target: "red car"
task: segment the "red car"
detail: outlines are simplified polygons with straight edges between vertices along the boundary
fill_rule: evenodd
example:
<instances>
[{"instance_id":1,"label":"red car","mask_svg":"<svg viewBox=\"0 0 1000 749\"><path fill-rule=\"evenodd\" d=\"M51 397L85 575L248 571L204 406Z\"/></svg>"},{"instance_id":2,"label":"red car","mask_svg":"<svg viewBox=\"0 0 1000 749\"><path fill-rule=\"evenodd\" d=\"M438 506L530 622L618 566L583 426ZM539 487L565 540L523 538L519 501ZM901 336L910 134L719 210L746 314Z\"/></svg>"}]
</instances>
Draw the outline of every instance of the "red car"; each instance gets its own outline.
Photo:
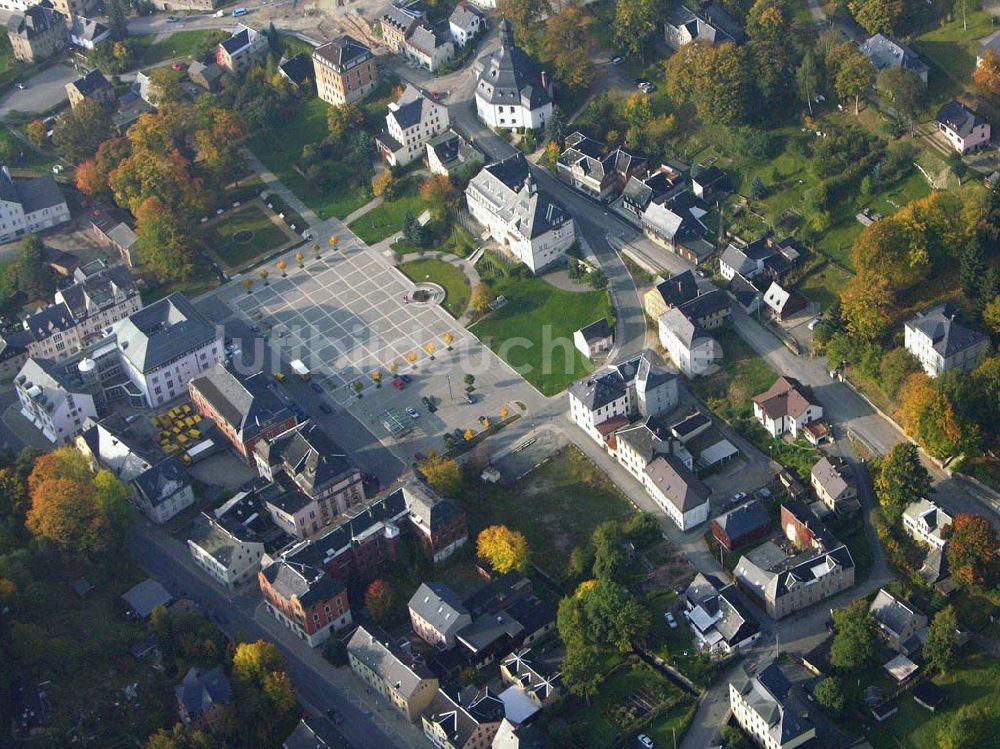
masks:
<instances>
[{"instance_id":1,"label":"red car","mask_svg":"<svg viewBox=\"0 0 1000 749\"><path fill-rule=\"evenodd\" d=\"M401 390L405 389L406 385L401 379L397 377L392 380L392 386L396 389L401 391Z\"/></svg>"},{"instance_id":2,"label":"red car","mask_svg":"<svg viewBox=\"0 0 1000 749\"><path fill-rule=\"evenodd\" d=\"M183 66L179 63L174 62L171 66L173 70L179 72L183 70Z\"/></svg>"}]
</instances>

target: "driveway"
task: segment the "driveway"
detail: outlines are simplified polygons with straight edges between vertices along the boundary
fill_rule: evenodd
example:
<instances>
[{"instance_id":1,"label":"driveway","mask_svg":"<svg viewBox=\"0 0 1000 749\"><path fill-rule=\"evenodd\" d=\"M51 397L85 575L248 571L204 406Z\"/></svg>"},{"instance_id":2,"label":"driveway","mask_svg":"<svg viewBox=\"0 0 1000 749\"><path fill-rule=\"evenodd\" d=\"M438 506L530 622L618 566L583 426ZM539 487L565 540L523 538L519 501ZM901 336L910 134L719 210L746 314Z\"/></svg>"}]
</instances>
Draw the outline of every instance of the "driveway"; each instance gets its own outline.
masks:
<instances>
[{"instance_id":1,"label":"driveway","mask_svg":"<svg viewBox=\"0 0 1000 749\"><path fill-rule=\"evenodd\" d=\"M0 98L0 117L5 117L14 112L31 114L44 112L61 103L66 101L65 85L81 76L68 64L60 63L46 69L26 81L24 90L12 88Z\"/></svg>"}]
</instances>

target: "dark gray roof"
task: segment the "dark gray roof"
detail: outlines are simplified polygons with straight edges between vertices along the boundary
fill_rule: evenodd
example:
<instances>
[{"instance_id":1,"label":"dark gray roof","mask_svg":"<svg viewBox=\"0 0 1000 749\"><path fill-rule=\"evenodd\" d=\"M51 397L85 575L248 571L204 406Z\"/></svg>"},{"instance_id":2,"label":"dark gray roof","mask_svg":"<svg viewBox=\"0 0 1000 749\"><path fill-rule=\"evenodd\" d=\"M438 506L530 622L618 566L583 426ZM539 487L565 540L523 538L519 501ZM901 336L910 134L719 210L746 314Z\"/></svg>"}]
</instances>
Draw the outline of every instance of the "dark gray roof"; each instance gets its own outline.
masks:
<instances>
[{"instance_id":1,"label":"dark gray roof","mask_svg":"<svg viewBox=\"0 0 1000 749\"><path fill-rule=\"evenodd\" d=\"M65 331L75 326L76 321L66 304L54 304L39 310L25 319L23 324L36 340L45 339L57 332Z\"/></svg>"},{"instance_id":2,"label":"dark gray roof","mask_svg":"<svg viewBox=\"0 0 1000 749\"><path fill-rule=\"evenodd\" d=\"M89 96L100 89L111 88L110 84L99 69L94 69L72 83L79 93L85 97Z\"/></svg>"},{"instance_id":3,"label":"dark gray roof","mask_svg":"<svg viewBox=\"0 0 1000 749\"><path fill-rule=\"evenodd\" d=\"M458 633L459 640L474 653L479 653L491 646L502 638L514 639L524 631L524 627L506 612L502 610L495 613L485 613L475 618L472 623Z\"/></svg>"},{"instance_id":4,"label":"dark gray roof","mask_svg":"<svg viewBox=\"0 0 1000 749\"><path fill-rule=\"evenodd\" d=\"M154 609L159 606L165 606L173 600L173 596L159 581L149 578L129 589L122 597L131 610L138 616L144 619L148 618Z\"/></svg>"},{"instance_id":5,"label":"dark gray roof","mask_svg":"<svg viewBox=\"0 0 1000 749\"><path fill-rule=\"evenodd\" d=\"M971 134L975 127L988 124L988 120L972 111L960 102L953 100L948 102L939 109L936 116L937 121L956 133L961 137L965 137Z\"/></svg>"},{"instance_id":6,"label":"dark gray roof","mask_svg":"<svg viewBox=\"0 0 1000 749\"><path fill-rule=\"evenodd\" d=\"M931 339L934 350L944 357L949 357L965 349L981 344L986 338L985 334L968 326L955 307L950 304L943 304L924 312L908 322L907 326L918 330Z\"/></svg>"},{"instance_id":7,"label":"dark gray roof","mask_svg":"<svg viewBox=\"0 0 1000 749\"><path fill-rule=\"evenodd\" d=\"M567 211L544 191L539 189L534 178L530 173L523 153L519 152L512 156L484 167L471 181L467 189L482 193L489 204L499 206L496 212L505 222L516 226L525 237L534 239L572 220Z\"/></svg>"},{"instance_id":8,"label":"dark gray roof","mask_svg":"<svg viewBox=\"0 0 1000 749\"><path fill-rule=\"evenodd\" d=\"M65 29L65 17L60 13L54 10L48 2L44 2L29 7L20 14L14 14L9 18L7 26L9 32L32 39L53 29Z\"/></svg>"},{"instance_id":9,"label":"dark gray roof","mask_svg":"<svg viewBox=\"0 0 1000 749\"><path fill-rule=\"evenodd\" d=\"M461 2L454 9L449 18L449 23L454 25L465 32L471 31L476 19L482 19L483 15L477 8L469 3Z\"/></svg>"},{"instance_id":10,"label":"dark gray roof","mask_svg":"<svg viewBox=\"0 0 1000 749\"><path fill-rule=\"evenodd\" d=\"M448 129L431 140L428 145L432 148L440 162L447 167L455 162L461 163L477 155L475 149L471 146L457 133L453 129Z\"/></svg>"},{"instance_id":11,"label":"dark gray roof","mask_svg":"<svg viewBox=\"0 0 1000 749\"><path fill-rule=\"evenodd\" d=\"M712 289L706 293L700 294L694 298L680 305L679 310L687 317L695 321L714 315L724 310L730 310L731 302L729 297L723 289Z\"/></svg>"},{"instance_id":12,"label":"dark gray roof","mask_svg":"<svg viewBox=\"0 0 1000 749\"><path fill-rule=\"evenodd\" d=\"M410 93L409 88L401 98L402 104L396 109L390 112L388 116L394 119L402 130L406 130L422 122L424 110L432 108L433 103L413 88L412 99L406 95Z\"/></svg>"},{"instance_id":13,"label":"dark gray roof","mask_svg":"<svg viewBox=\"0 0 1000 749\"><path fill-rule=\"evenodd\" d=\"M268 386L270 382L265 373L259 372L249 377L242 377L226 368L224 364L218 363L214 368L191 380L188 387L199 393L244 442L256 437L265 430L291 418L291 412Z\"/></svg>"},{"instance_id":14,"label":"dark gray roof","mask_svg":"<svg viewBox=\"0 0 1000 749\"><path fill-rule=\"evenodd\" d=\"M270 466L280 466L303 492L312 497L325 487L341 480L350 474L358 471L357 467L340 446L334 442L321 426L308 420L265 443L258 443L257 448L267 459Z\"/></svg>"},{"instance_id":15,"label":"dark gray roof","mask_svg":"<svg viewBox=\"0 0 1000 749\"><path fill-rule=\"evenodd\" d=\"M357 61L372 57L371 50L365 45L348 35L343 35L337 39L321 46L314 51L314 56L322 58L331 64L336 70L341 71Z\"/></svg>"},{"instance_id":16,"label":"dark gray roof","mask_svg":"<svg viewBox=\"0 0 1000 749\"><path fill-rule=\"evenodd\" d=\"M736 539L759 530L770 526L770 518L767 510L759 501L750 501L716 518L713 522L719 525L731 539Z\"/></svg>"},{"instance_id":17,"label":"dark gray roof","mask_svg":"<svg viewBox=\"0 0 1000 749\"><path fill-rule=\"evenodd\" d=\"M409 601L408 607L437 631L446 635L453 633L463 622L463 618L468 616L468 612L463 605L459 596L446 584L437 582L421 583Z\"/></svg>"},{"instance_id":18,"label":"dark gray roof","mask_svg":"<svg viewBox=\"0 0 1000 749\"><path fill-rule=\"evenodd\" d=\"M40 210L65 204L66 200L54 179L51 175L45 175L31 179L20 179L11 181L5 174L5 178L0 178L0 182L12 182L15 197L14 201L20 203L25 213L33 213ZM2 199L9 200L7 193L0 193Z\"/></svg>"},{"instance_id":19,"label":"dark gray roof","mask_svg":"<svg viewBox=\"0 0 1000 749\"><path fill-rule=\"evenodd\" d=\"M245 47L249 45L251 41L250 36L250 29L244 26L227 39L221 42L221 46L225 49L228 54L232 55L237 53Z\"/></svg>"},{"instance_id":20,"label":"dark gray roof","mask_svg":"<svg viewBox=\"0 0 1000 749\"><path fill-rule=\"evenodd\" d=\"M232 688L221 665L210 670L193 667L188 671L181 683L175 689L178 701L183 704L188 715L192 720L196 720L214 705L228 706L234 704L234 697Z\"/></svg>"},{"instance_id":21,"label":"dark gray roof","mask_svg":"<svg viewBox=\"0 0 1000 749\"><path fill-rule=\"evenodd\" d=\"M500 22L500 47L493 53L480 59L478 64L481 68L477 86L477 96L481 96L492 104L521 105L535 110L552 100L548 90L542 86L541 71L533 60L522 50L514 44L514 37L511 23L505 19Z\"/></svg>"},{"instance_id":22,"label":"dark gray roof","mask_svg":"<svg viewBox=\"0 0 1000 749\"><path fill-rule=\"evenodd\" d=\"M708 501L711 490L674 455L658 455L645 467L645 473L662 494L682 513L695 509Z\"/></svg>"},{"instance_id":23,"label":"dark gray roof","mask_svg":"<svg viewBox=\"0 0 1000 749\"><path fill-rule=\"evenodd\" d=\"M281 749L342 749L348 747L346 740L330 723L321 718L302 718L288 737L283 743Z\"/></svg>"},{"instance_id":24,"label":"dark gray roof","mask_svg":"<svg viewBox=\"0 0 1000 749\"><path fill-rule=\"evenodd\" d=\"M695 298L698 294L698 284L693 271L687 270L658 283L655 288L664 302L670 306L678 306Z\"/></svg>"},{"instance_id":25,"label":"dark gray roof","mask_svg":"<svg viewBox=\"0 0 1000 749\"><path fill-rule=\"evenodd\" d=\"M284 60L279 64L279 68L284 75L292 82L296 85L302 85L306 79L314 79L314 71L312 59L309 55L304 53L300 53L289 59Z\"/></svg>"},{"instance_id":26,"label":"dark gray roof","mask_svg":"<svg viewBox=\"0 0 1000 749\"><path fill-rule=\"evenodd\" d=\"M878 70L888 67L898 67L911 70L921 75L927 75L928 67L913 50L903 44L881 34L876 34L865 41L859 46L862 52Z\"/></svg>"},{"instance_id":27,"label":"dark gray roof","mask_svg":"<svg viewBox=\"0 0 1000 749\"><path fill-rule=\"evenodd\" d=\"M619 372L613 369L609 369L591 376L574 382L570 385L570 392L584 403L585 407L590 411L594 411L615 400L624 396L626 389L626 384Z\"/></svg>"},{"instance_id":28,"label":"dark gray roof","mask_svg":"<svg viewBox=\"0 0 1000 749\"><path fill-rule=\"evenodd\" d=\"M134 479L137 488L152 506L157 506L171 497L178 491L190 484L190 480L187 475L186 468L178 455L174 455L163 460Z\"/></svg>"},{"instance_id":29,"label":"dark gray roof","mask_svg":"<svg viewBox=\"0 0 1000 749\"><path fill-rule=\"evenodd\" d=\"M807 717L798 715L786 707L785 701L791 689L791 684L781 671L777 664L772 662L755 676L752 676L746 665L741 665L730 683L768 727L768 732L778 745L783 745L815 728Z\"/></svg>"},{"instance_id":30,"label":"dark gray roof","mask_svg":"<svg viewBox=\"0 0 1000 749\"><path fill-rule=\"evenodd\" d=\"M579 332L582 334L584 339L588 344L597 341L607 338L613 335L614 330L605 317L600 319L581 328Z\"/></svg>"},{"instance_id":31,"label":"dark gray roof","mask_svg":"<svg viewBox=\"0 0 1000 749\"><path fill-rule=\"evenodd\" d=\"M380 677L385 683L390 685L405 698L411 697L426 679L434 679L433 675L422 662L415 661L407 654L396 649L386 634L378 629L359 626L351 638L347 646L348 652Z\"/></svg>"},{"instance_id":32,"label":"dark gray roof","mask_svg":"<svg viewBox=\"0 0 1000 749\"><path fill-rule=\"evenodd\" d=\"M307 612L316 603L327 601L344 591L344 584L321 569L313 566L291 562L279 558L262 569L262 573L269 583L279 595L288 600L296 598Z\"/></svg>"},{"instance_id":33,"label":"dark gray roof","mask_svg":"<svg viewBox=\"0 0 1000 749\"><path fill-rule=\"evenodd\" d=\"M216 330L193 306L183 294L174 293L145 307L115 325L119 348L127 359L142 373L148 373L169 362L191 351L206 345L216 338Z\"/></svg>"},{"instance_id":34,"label":"dark gray roof","mask_svg":"<svg viewBox=\"0 0 1000 749\"><path fill-rule=\"evenodd\" d=\"M897 597L885 588L881 588L869 608L869 614L895 636L903 634L914 622L918 617L922 616L913 605L903 599Z\"/></svg>"}]
</instances>

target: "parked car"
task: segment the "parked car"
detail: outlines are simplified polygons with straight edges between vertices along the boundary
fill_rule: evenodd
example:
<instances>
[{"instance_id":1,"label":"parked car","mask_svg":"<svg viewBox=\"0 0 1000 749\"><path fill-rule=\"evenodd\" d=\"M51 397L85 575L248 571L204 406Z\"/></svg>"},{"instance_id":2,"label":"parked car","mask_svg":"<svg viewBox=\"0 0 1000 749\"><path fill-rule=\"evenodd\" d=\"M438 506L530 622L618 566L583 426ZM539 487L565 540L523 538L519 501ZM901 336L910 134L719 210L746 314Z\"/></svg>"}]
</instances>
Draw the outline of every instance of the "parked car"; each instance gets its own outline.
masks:
<instances>
[{"instance_id":1,"label":"parked car","mask_svg":"<svg viewBox=\"0 0 1000 749\"><path fill-rule=\"evenodd\" d=\"M336 710L331 708L326 711L326 715L329 720L338 725L342 724L344 721L343 715Z\"/></svg>"},{"instance_id":2,"label":"parked car","mask_svg":"<svg viewBox=\"0 0 1000 749\"><path fill-rule=\"evenodd\" d=\"M392 386L396 389L401 391L406 387L405 383L401 379L397 377L392 380Z\"/></svg>"},{"instance_id":3,"label":"parked car","mask_svg":"<svg viewBox=\"0 0 1000 749\"><path fill-rule=\"evenodd\" d=\"M611 64L614 65L619 65L624 61L624 57L620 56L616 56L611 59Z\"/></svg>"},{"instance_id":4,"label":"parked car","mask_svg":"<svg viewBox=\"0 0 1000 749\"><path fill-rule=\"evenodd\" d=\"M646 749L655 749L655 745L651 738L644 734L640 734L637 738L638 743Z\"/></svg>"},{"instance_id":5,"label":"parked car","mask_svg":"<svg viewBox=\"0 0 1000 749\"><path fill-rule=\"evenodd\" d=\"M427 460L427 456L423 453L418 451L414 453L414 459L418 462L424 462Z\"/></svg>"},{"instance_id":6,"label":"parked car","mask_svg":"<svg viewBox=\"0 0 1000 749\"><path fill-rule=\"evenodd\" d=\"M321 402L319 405L319 410L323 413L327 415L332 414L332 409L328 404Z\"/></svg>"},{"instance_id":7,"label":"parked car","mask_svg":"<svg viewBox=\"0 0 1000 749\"><path fill-rule=\"evenodd\" d=\"M318 394L323 394L324 390L320 384L315 382L310 382L310 388Z\"/></svg>"},{"instance_id":8,"label":"parked car","mask_svg":"<svg viewBox=\"0 0 1000 749\"><path fill-rule=\"evenodd\" d=\"M412 379L410 375L405 374L401 374L400 376L399 374L399 379L404 383L408 385L412 382Z\"/></svg>"},{"instance_id":9,"label":"parked car","mask_svg":"<svg viewBox=\"0 0 1000 749\"><path fill-rule=\"evenodd\" d=\"M734 506L738 504L747 498L747 493L742 491L735 494L732 498L731 502Z\"/></svg>"},{"instance_id":10,"label":"parked car","mask_svg":"<svg viewBox=\"0 0 1000 749\"><path fill-rule=\"evenodd\" d=\"M437 408L432 399L428 396L423 396L421 400L429 412L432 413L436 412Z\"/></svg>"},{"instance_id":11,"label":"parked car","mask_svg":"<svg viewBox=\"0 0 1000 749\"><path fill-rule=\"evenodd\" d=\"M465 398L468 404L475 404L475 399L474 397L471 393L467 392L465 394Z\"/></svg>"},{"instance_id":12,"label":"parked car","mask_svg":"<svg viewBox=\"0 0 1000 749\"><path fill-rule=\"evenodd\" d=\"M410 406L405 409L405 410L408 415L413 419L418 419L420 415L418 411L414 407Z\"/></svg>"},{"instance_id":13,"label":"parked car","mask_svg":"<svg viewBox=\"0 0 1000 749\"><path fill-rule=\"evenodd\" d=\"M819 317L811 319L807 326L810 331L814 330L821 321Z\"/></svg>"}]
</instances>

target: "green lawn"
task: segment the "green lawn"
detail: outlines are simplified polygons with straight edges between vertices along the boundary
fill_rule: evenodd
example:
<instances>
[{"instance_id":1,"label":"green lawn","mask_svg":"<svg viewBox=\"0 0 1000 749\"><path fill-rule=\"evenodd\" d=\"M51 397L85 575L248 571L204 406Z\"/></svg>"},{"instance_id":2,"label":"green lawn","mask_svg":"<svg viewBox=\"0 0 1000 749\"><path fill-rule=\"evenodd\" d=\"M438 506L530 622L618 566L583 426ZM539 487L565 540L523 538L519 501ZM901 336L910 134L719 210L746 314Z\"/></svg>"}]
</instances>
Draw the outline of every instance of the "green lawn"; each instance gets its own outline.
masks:
<instances>
[{"instance_id":1,"label":"green lawn","mask_svg":"<svg viewBox=\"0 0 1000 749\"><path fill-rule=\"evenodd\" d=\"M453 254L463 258L467 257L475 251L477 243L469 233L461 226L456 223L451 228L448 237L441 243L434 242L428 247L419 247L404 239L401 239L393 244L393 250L397 256L401 256L433 250Z\"/></svg>"},{"instance_id":2,"label":"green lawn","mask_svg":"<svg viewBox=\"0 0 1000 749\"><path fill-rule=\"evenodd\" d=\"M157 40L154 35L141 35L129 38L129 42L136 56L136 65L143 68L155 65L176 58L192 57L197 50L210 41L221 41L229 36L224 32L217 30L192 30L177 32Z\"/></svg>"},{"instance_id":3,"label":"green lawn","mask_svg":"<svg viewBox=\"0 0 1000 749\"><path fill-rule=\"evenodd\" d=\"M384 201L378 206L352 222L349 227L363 242L372 245L402 230L404 215L408 212L417 217L426 209L419 195L419 184L415 178L408 178L400 184L393 199Z\"/></svg>"},{"instance_id":4,"label":"green lawn","mask_svg":"<svg viewBox=\"0 0 1000 749\"><path fill-rule=\"evenodd\" d=\"M610 303L607 291L571 292L557 289L540 278L506 279L494 286L493 293L507 297L507 305L478 322L473 329L476 334L526 379L546 396L552 396L562 391L573 381L589 373L593 367L573 346L573 332L609 314Z\"/></svg>"},{"instance_id":5,"label":"green lawn","mask_svg":"<svg viewBox=\"0 0 1000 749\"><path fill-rule=\"evenodd\" d=\"M369 201L370 197L367 191L356 186L351 178L355 176L356 165L346 162L342 164L332 160L325 168L336 171L331 182L337 188L329 190L324 190L307 182L294 168L301 156L304 145L318 143L328 134L327 115L328 105L317 97L313 97L302 103L290 121L282 125L280 131L262 131L248 140L248 147L278 179L318 215L322 220L332 217L343 218Z\"/></svg>"},{"instance_id":6,"label":"green lawn","mask_svg":"<svg viewBox=\"0 0 1000 749\"><path fill-rule=\"evenodd\" d=\"M936 713L931 713L916 704L908 693L899 700L899 712L872 730L868 737L875 749L937 749L939 732L945 728L959 706L973 704L981 707L993 717L993 726L988 735L997 735L1000 731L1000 693L997 689L997 684L1000 680L1000 662L983 652L975 652L964 659L946 675L935 678L934 682L945 690L948 698L947 706Z\"/></svg>"},{"instance_id":7,"label":"green lawn","mask_svg":"<svg viewBox=\"0 0 1000 749\"><path fill-rule=\"evenodd\" d=\"M717 672L708 656L699 653L694 645L693 634L687 621L679 614L675 616L678 622L677 628L670 628L664 619L664 613L672 610L678 596L671 591L653 596L645 603L654 615L650 642L651 650L674 666L700 687L707 688L713 681Z\"/></svg>"},{"instance_id":8,"label":"green lawn","mask_svg":"<svg viewBox=\"0 0 1000 749\"><path fill-rule=\"evenodd\" d=\"M719 371L710 376L696 379L692 384L695 393L701 398L722 418L734 425L741 421L749 421L752 417L752 397L766 390L776 381L778 376L758 354L733 331L727 328L713 333L724 351L724 362Z\"/></svg>"},{"instance_id":9,"label":"green lawn","mask_svg":"<svg viewBox=\"0 0 1000 749\"><path fill-rule=\"evenodd\" d=\"M9 129L0 127L0 140L4 145L4 149L9 148L14 157L6 165L12 168L36 169L43 172L50 172L52 166L60 162L56 157L45 155L13 134Z\"/></svg>"},{"instance_id":10,"label":"green lawn","mask_svg":"<svg viewBox=\"0 0 1000 749\"><path fill-rule=\"evenodd\" d=\"M934 66L952 80L952 90L959 91L970 86L972 73L975 68L977 55L980 49L979 40L997 30L991 23L991 15L984 10L970 11L967 16L968 30L964 29L960 15L953 21L918 36L913 42L913 46L925 61L932 64L931 77L938 71L933 69Z\"/></svg>"},{"instance_id":11,"label":"green lawn","mask_svg":"<svg viewBox=\"0 0 1000 749\"><path fill-rule=\"evenodd\" d=\"M202 231L202 239L208 249L217 254L224 263L231 268L236 268L260 256L273 252L288 242L289 238L273 221L270 215L256 205L249 205L233 213L222 221Z\"/></svg>"},{"instance_id":12,"label":"green lawn","mask_svg":"<svg viewBox=\"0 0 1000 749\"><path fill-rule=\"evenodd\" d=\"M184 280L168 281L164 282L154 279L147 279L147 284L142 290L142 299L147 304L177 292L183 293L192 299L219 286L218 276L208 267L207 262L196 266L190 278Z\"/></svg>"},{"instance_id":13,"label":"green lawn","mask_svg":"<svg viewBox=\"0 0 1000 749\"><path fill-rule=\"evenodd\" d=\"M586 543L599 524L609 519L623 519L633 514L634 510L625 497L600 469L575 447L566 447L542 466L531 471L512 488L490 485L476 481L465 486L459 498L468 516L471 537L490 525L503 524L524 534L531 549L534 563L557 580L564 578L572 549Z\"/></svg>"},{"instance_id":14,"label":"green lawn","mask_svg":"<svg viewBox=\"0 0 1000 749\"><path fill-rule=\"evenodd\" d=\"M0 91L6 91L18 81L29 77L35 70L35 66L14 60L13 49L8 37L4 34L0 38Z\"/></svg>"},{"instance_id":15,"label":"green lawn","mask_svg":"<svg viewBox=\"0 0 1000 749\"><path fill-rule=\"evenodd\" d=\"M798 291L810 300L819 304L824 311L838 300L841 293L851 279L851 275L833 264L827 263L808 274L797 286Z\"/></svg>"},{"instance_id":16,"label":"green lawn","mask_svg":"<svg viewBox=\"0 0 1000 749\"><path fill-rule=\"evenodd\" d=\"M442 260L436 259L422 259L411 261L403 264L398 267L405 275L416 283L427 281L438 284L444 288L446 296L443 306L454 317L458 318L464 313L468 305L471 293L471 287L463 271Z\"/></svg>"}]
</instances>

